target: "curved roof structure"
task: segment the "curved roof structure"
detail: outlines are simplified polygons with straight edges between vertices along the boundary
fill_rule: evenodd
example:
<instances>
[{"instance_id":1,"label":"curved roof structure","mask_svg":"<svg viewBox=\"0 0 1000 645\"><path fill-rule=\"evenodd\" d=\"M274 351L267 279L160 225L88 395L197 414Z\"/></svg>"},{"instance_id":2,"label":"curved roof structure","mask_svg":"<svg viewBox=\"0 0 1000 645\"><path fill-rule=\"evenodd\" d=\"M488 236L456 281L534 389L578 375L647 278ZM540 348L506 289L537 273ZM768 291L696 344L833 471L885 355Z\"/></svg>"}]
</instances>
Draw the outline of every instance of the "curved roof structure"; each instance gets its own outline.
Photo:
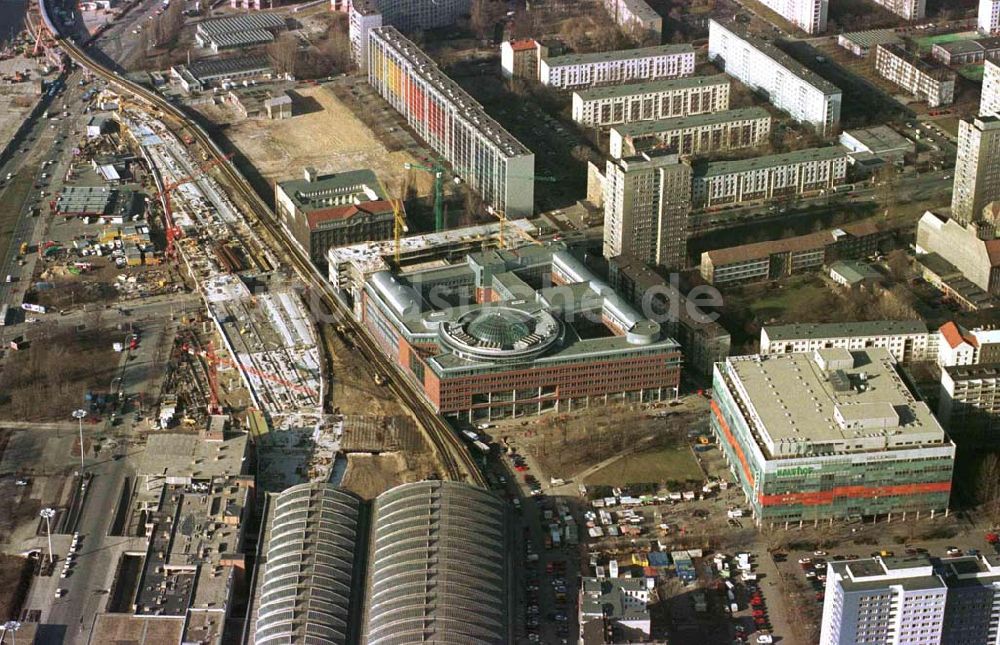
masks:
<instances>
[{"instance_id":1,"label":"curved roof structure","mask_svg":"<svg viewBox=\"0 0 1000 645\"><path fill-rule=\"evenodd\" d=\"M361 502L355 495L328 484L316 483L295 486L274 497L272 502L273 516L266 552L266 560L254 643L258 645L280 643L313 644L339 644L351 642L357 626L351 624L351 599L356 593L356 542L358 537Z\"/></svg>"},{"instance_id":2,"label":"curved roof structure","mask_svg":"<svg viewBox=\"0 0 1000 645\"><path fill-rule=\"evenodd\" d=\"M561 324L548 312L542 309L531 311L509 307L492 305L487 307L475 308L462 315L454 322L446 322L438 327L439 336L443 343L459 355L471 360L487 361L520 360L541 354L557 340L562 329Z\"/></svg>"},{"instance_id":3,"label":"curved roof structure","mask_svg":"<svg viewBox=\"0 0 1000 645\"><path fill-rule=\"evenodd\" d=\"M398 486L380 495L375 502L372 552L367 599L369 604L365 631L368 645L390 645L420 642L462 645L508 643L508 585L504 506L500 500L485 490L458 482L426 481Z\"/></svg>"}]
</instances>

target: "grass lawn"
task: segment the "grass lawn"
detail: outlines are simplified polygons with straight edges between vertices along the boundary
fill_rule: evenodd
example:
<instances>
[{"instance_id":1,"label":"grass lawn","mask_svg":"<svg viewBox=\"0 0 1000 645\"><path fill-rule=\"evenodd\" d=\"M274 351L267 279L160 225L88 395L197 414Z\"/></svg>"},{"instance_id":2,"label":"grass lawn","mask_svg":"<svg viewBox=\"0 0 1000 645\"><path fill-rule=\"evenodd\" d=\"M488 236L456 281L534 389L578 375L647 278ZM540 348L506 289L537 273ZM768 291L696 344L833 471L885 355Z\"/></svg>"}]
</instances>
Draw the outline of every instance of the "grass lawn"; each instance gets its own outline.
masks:
<instances>
[{"instance_id":1,"label":"grass lawn","mask_svg":"<svg viewBox=\"0 0 1000 645\"><path fill-rule=\"evenodd\" d=\"M829 293L829 289L820 280L797 280L793 279L782 285L774 285L768 288L766 292L755 298L748 304L750 311L757 316L765 320L788 312L795 302L820 300Z\"/></svg>"},{"instance_id":2,"label":"grass lawn","mask_svg":"<svg viewBox=\"0 0 1000 645\"><path fill-rule=\"evenodd\" d=\"M630 484L665 482L671 480L681 482L688 480L700 481L704 479L704 475L693 456L687 442L679 442L674 446L654 448L624 457L587 477L584 483L588 485L601 485L612 486Z\"/></svg>"},{"instance_id":3,"label":"grass lawn","mask_svg":"<svg viewBox=\"0 0 1000 645\"><path fill-rule=\"evenodd\" d=\"M973 31L962 32L946 34L941 34L919 38L915 38L914 40L922 50L928 51L932 48L934 44L940 44L976 38L979 36L977 32Z\"/></svg>"},{"instance_id":4,"label":"grass lawn","mask_svg":"<svg viewBox=\"0 0 1000 645\"><path fill-rule=\"evenodd\" d=\"M984 73L984 64L969 64L959 68L958 73L965 78L972 81L982 81Z\"/></svg>"}]
</instances>

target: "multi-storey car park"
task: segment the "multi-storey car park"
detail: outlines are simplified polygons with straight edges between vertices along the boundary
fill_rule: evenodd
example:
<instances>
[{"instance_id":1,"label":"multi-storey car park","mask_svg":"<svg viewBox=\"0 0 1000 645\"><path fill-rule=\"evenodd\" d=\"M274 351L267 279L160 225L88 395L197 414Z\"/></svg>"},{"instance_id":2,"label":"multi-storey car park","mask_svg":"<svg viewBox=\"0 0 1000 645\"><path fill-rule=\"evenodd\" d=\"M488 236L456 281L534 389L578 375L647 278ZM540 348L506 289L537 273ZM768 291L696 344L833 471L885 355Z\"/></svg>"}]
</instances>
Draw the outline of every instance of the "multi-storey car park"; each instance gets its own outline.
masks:
<instances>
[{"instance_id":1,"label":"multi-storey car park","mask_svg":"<svg viewBox=\"0 0 1000 645\"><path fill-rule=\"evenodd\" d=\"M787 112L794 120L812 125L820 135L832 137L839 125L842 99L841 90L799 63L770 43L748 34L742 26L709 20L709 60L723 66L725 73L739 80L753 89L764 92L774 106Z\"/></svg>"},{"instance_id":2,"label":"multi-storey car park","mask_svg":"<svg viewBox=\"0 0 1000 645\"><path fill-rule=\"evenodd\" d=\"M456 83L439 70L434 61L391 26L371 30L368 39L368 80L379 94L403 116L419 137L452 166L453 171L481 196L484 203L511 218L529 216L533 213L534 191L534 154L486 113L484 109Z\"/></svg>"},{"instance_id":3,"label":"multi-storey car park","mask_svg":"<svg viewBox=\"0 0 1000 645\"><path fill-rule=\"evenodd\" d=\"M364 283L359 315L386 353L421 390L435 409L442 414L473 420L537 414L551 410L568 410L611 401L648 401L672 398L678 393L681 357L678 343L664 334L659 323L644 317L558 243L551 246L525 246L515 249L475 252L455 264L401 273L382 271L370 275Z\"/></svg>"},{"instance_id":4,"label":"multi-storey car park","mask_svg":"<svg viewBox=\"0 0 1000 645\"><path fill-rule=\"evenodd\" d=\"M652 147L664 147L681 155L691 155L759 147L768 142L771 131L771 118L767 110L759 107L747 108L653 121L645 121L614 126L610 129L609 147L610 155L615 158L631 155Z\"/></svg>"},{"instance_id":5,"label":"multi-storey car park","mask_svg":"<svg viewBox=\"0 0 1000 645\"><path fill-rule=\"evenodd\" d=\"M713 162L696 166L693 180L692 199L695 207L710 207L726 204L737 204L780 197L798 197L833 188L846 180L848 167L848 157L846 149L841 146L830 146L742 160Z\"/></svg>"},{"instance_id":6,"label":"multi-storey car park","mask_svg":"<svg viewBox=\"0 0 1000 645\"><path fill-rule=\"evenodd\" d=\"M542 57L539 69L540 82L544 85L563 90L582 88L647 80L653 80L691 76L694 72L695 62L695 52L691 44L668 45L642 48L582 54L571 54L555 57Z\"/></svg>"},{"instance_id":7,"label":"multi-storey car park","mask_svg":"<svg viewBox=\"0 0 1000 645\"><path fill-rule=\"evenodd\" d=\"M572 93L572 119L583 126L600 127L643 121L689 116L728 110L730 98L730 83L726 75L718 75L661 80L641 83L593 88Z\"/></svg>"},{"instance_id":8,"label":"multi-storey car park","mask_svg":"<svg viewBox=\"0 0 1000 645\"><path fill-rule=\"evenodd\" d=\"M889 352L881 348L853 352L839 347L800 354L732 357L715 365L711 424L725 456L748 501L757 525L885 516L931 517L948 509L955 448L925 403L918 401L908 387Z\"/></svg>"},{"instance_id":9,"label":"multi-storey car park","mask_svg":"<svg viewBox=\"0 0 1000 645\"><path fill-rule=\"evenodd\" d=\"M369 30L384 26L393 26L403 32L409 32L451 26L470 11L471 0L351 0L348 7L349 19L349 36L355 61L363 71L368 63L367 48Z\"/></svg>"}]
</instances>

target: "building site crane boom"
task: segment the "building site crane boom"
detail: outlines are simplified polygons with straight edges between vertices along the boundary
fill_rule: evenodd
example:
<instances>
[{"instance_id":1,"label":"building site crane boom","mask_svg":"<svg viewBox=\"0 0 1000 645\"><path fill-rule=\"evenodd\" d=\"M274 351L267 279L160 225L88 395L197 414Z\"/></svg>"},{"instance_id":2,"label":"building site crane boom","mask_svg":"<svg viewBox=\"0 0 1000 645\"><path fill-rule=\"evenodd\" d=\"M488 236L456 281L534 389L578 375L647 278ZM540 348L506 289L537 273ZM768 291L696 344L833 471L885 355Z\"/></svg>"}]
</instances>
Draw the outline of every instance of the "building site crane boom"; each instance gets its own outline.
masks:
<instances>
[{"instance_id":1,"label":"building site crane boom","mask_svg":"<svg viewBox=\"0 0 1000 645\"><path fill-rule=\"evenodd\" d=\"M168 258L173 256L175 250L174 241L182 236L182 232L174 223L171 205L171 192L181 186L195 181L213 167L229 160L234 155L231 153L209 161L198 166L194 172L187 176L169 183L164 183L162 190L158 191L154 196L162 198L164 213L164 224L167 241L167 248L166 253Z\"/></svg>"}]
</instances>

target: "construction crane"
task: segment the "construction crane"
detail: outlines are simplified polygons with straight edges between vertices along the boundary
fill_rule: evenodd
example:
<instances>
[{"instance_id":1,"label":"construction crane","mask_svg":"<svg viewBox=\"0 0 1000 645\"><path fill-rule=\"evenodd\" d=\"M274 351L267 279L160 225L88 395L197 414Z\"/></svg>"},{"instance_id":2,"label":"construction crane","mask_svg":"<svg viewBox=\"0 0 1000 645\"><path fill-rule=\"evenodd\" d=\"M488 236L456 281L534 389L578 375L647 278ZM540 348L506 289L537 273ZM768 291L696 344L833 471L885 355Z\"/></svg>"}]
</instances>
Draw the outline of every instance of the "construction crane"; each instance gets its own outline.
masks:
<instances>
[{"instance_id":1,"label":"construction crane","mask_svg":"<svg viewBox=\"0 0 1000 645\"><path fill-rule=\"evenodd\" d=\"M199 165L192 174L170 183L164 183L163 189L157 192L154 197L162 197L164 209L164 223L167 241L167 247L166 254L168 258L173 257L174 251L174 241L182 236L182 232L174 223L170 195L172 191L181 186L196 180L211 168L229 160L234 155L231 153Z\"/></svg>"},{"instance_id":2,"label":"construction crane","mask_svg":"<svg viewBox=\"0 0 1000 645\"><path fill-rule=\"evenodd\" d=\"M433 188L434 196L435 231L438 232L445 229L443 185L447 170L443 164L427 159L428 166L408 162L404 164L404 168L408 170L414 169L423 171L432 175L434 179L434 184ZM555 177L543 175L507 175L507 179L530 179L535 181L552 182L558 181ZM453 180L457 185L463 182L462 175L473 176L477 174L482 174L470 169L453 167Z\"/></svg>"},{"instance_id":3,"label":"construction crane","mask_svg":"<svg viewBox=\"0 0 1000 645\"><path fill-rule=\"evenodd\" d=\"M394 243L394 256L395 264L398 266L400 262L401 252L401 247L400 243L402 234L408 230L405 219L405 212L403 208L403 202L401 198L392 198L381 179L376 178L383 193L389 201L393 209L394 227L393 233Z\"/></svg>"}]
</instances>

